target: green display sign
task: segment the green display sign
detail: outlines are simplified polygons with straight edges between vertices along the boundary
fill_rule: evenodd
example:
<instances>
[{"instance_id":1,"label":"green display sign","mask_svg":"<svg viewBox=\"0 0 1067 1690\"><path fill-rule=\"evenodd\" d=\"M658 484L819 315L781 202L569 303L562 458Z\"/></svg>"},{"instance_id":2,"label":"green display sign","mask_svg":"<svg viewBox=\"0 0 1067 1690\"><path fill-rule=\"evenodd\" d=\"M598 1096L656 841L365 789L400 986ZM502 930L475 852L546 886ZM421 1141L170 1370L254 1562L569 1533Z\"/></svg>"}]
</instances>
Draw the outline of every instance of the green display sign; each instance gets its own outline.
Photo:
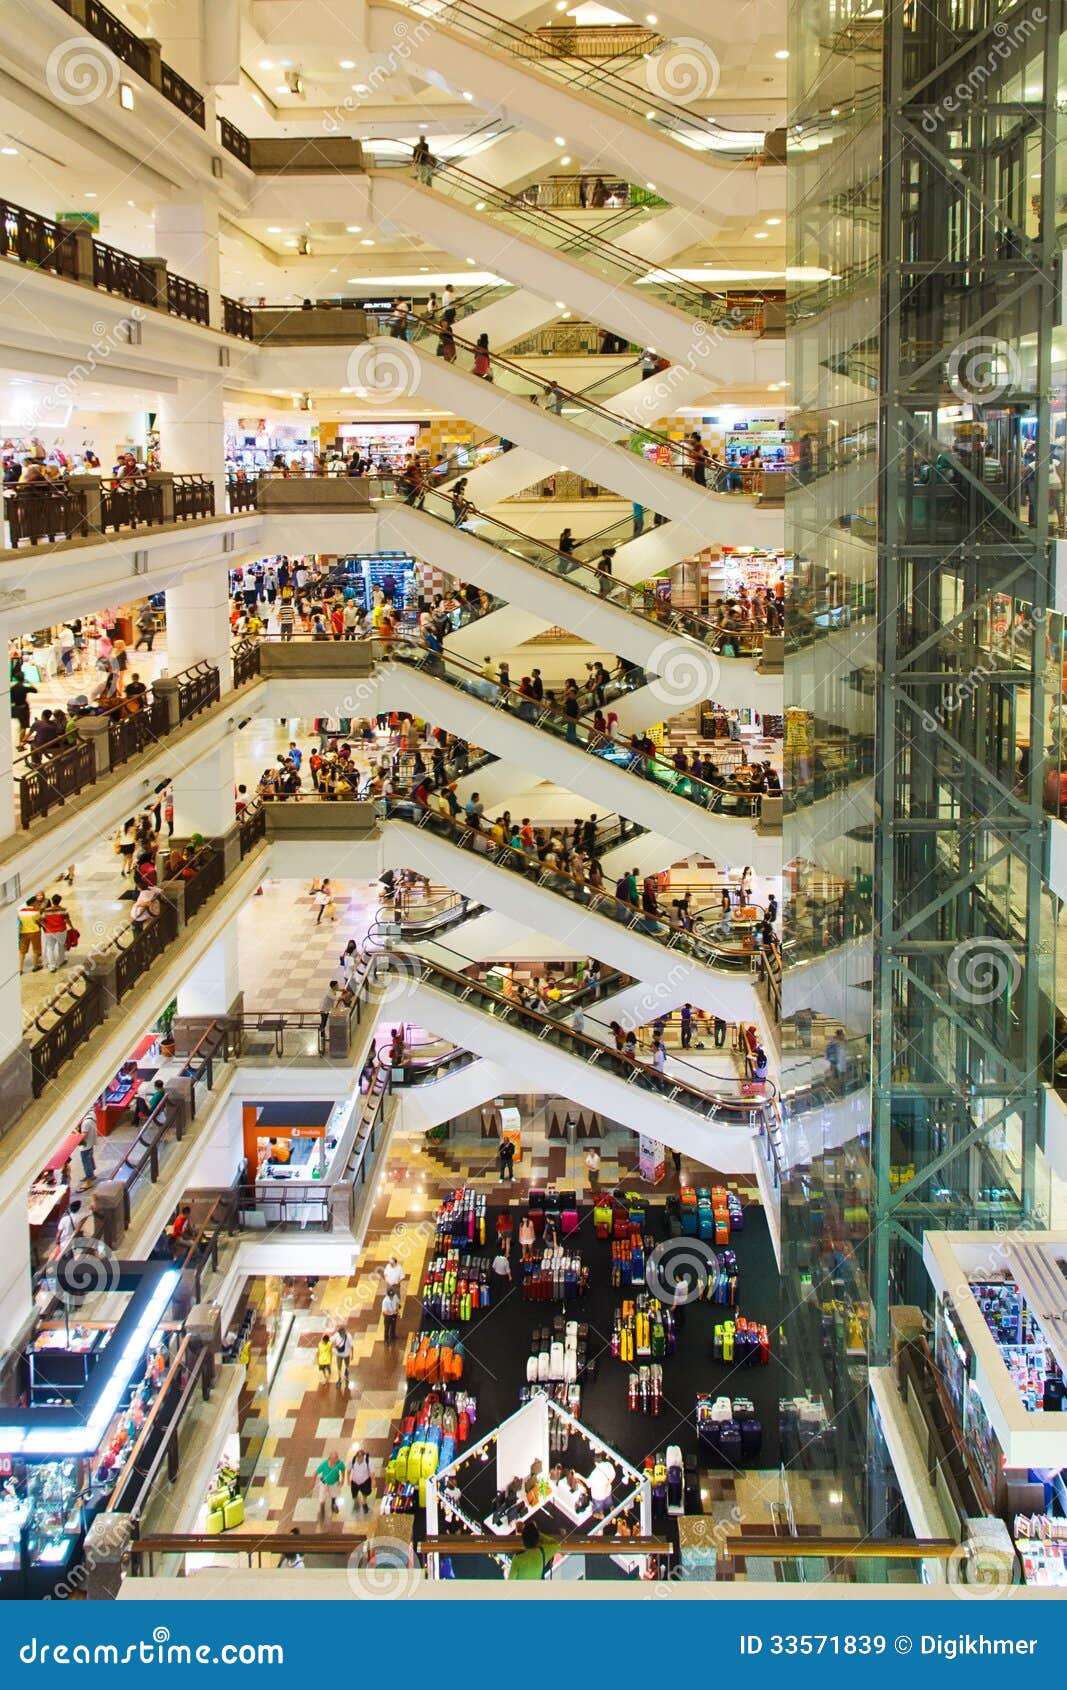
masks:
<instances>
[{"instance_id":1,"label":"green display sign","mask_svg":"<svg viewBox=\"0 0 1067 1690\"><path fill-rule=\"evenodd\" d=\"M58 212L56 221L61 224L66 221L76 219L90 226L94 232L99 232L100 224L99 213L95 211L86 211L77 210L73 211Z\"/></svg>"}]
</instances>

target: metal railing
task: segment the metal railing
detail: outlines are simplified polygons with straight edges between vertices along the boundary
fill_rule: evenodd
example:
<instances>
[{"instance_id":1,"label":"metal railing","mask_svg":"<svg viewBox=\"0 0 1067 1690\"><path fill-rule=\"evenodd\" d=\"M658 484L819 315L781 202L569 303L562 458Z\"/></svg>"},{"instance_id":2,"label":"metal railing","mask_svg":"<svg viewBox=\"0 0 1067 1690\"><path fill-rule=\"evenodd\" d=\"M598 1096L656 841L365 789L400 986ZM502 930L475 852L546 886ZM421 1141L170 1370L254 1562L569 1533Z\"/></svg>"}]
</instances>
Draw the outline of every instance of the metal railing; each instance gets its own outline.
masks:
<instances>
[{"instance_id":1,"label":"metal railing","mask_svg":"<svg viewBox=\"0 0 1067 1690\"><path fill-rule=\"evenodd\" d=\"M178 721L182 724L211 705L219 702L221 697L221 677L218 668L205 661L194 665L178 674L175 678L178 682Z\"/></svg>"},{"instance_id":2,"label":"metal railing","mask_svg":"<svg viewBox=\"0 0 1067 1690\"><path fill-rule=\"evenodd\" d=\"M251 144L248 137L238 128L224 117L219 117L219 138L221 146L246 166L251 167Z\"/></svg>"},{"instance_id":3,"label":"metal railing","mask_svg":"<svg viewBox=\"0 0 1067 1690\"><path fill-rule=\"evenodd\" d=\"M261 647L257 641L243 640L236 643L233 648L233 684L235 688L258 676L261 671Z\"/></svg>"},{"instance_id":4,"label":"metal railing","mask_svg":"<svg viewBox=\"0 0 1067 1690\"><path fill-rule=\"evenodd\" d=\"M251 341L254 337L252 309L223 294L221 300L224 332L243 339Z\"/></svg>"},{"instance_id":5,"label":"metal railing","mask_svg":"<svg viewBox=\"0 0 1067 1690\"><path fill-rule=\"evenodd\" d=\"M136 257L93 238L92 245L92 280L95 287L147 306L155 306L157 298L155 279L151 271Z\"/></svg>"},{"instance_id":6,"label":"metal railing","mask_svg":"<svg viewBox=\"0 0 1067 1690\"><path fill-rule=\"evenodd\" d=\"M19 206L0 200L0 255L30 266L72 279L77 279L77 264L76 247L70 232L57 223Z\"/></svg>"},{"instance_id":7,"label":"metal railing","mask_svg":"<svg viewBox=\"0 0 1067 1690\"><path fill-rule=\"evenodd\" d=\"M75 4L75 0L57 0L57 4L71 17L83 25L89 34L103 43L114 56L143 80L153 86L172 104L201 128L205 128L205 106L203 96L153 51L148 42L141 40L118 18L96 0L83 0L83 4Z\"/></svg>"},{"instance_id":8,"label":"metal railing","mask_svg":"<svg viewBox=\"0 0 1067 1690\"><path fill-rule=\"evenodd\" d=\"M229 508L231 513L251 511L257 509L257 482L253 479L241 479L234 476L227 479L227 491Z\"/></svg>"},{"instance_id":9,"label":"metal railing","mask_svg":"<svg viewBox=\"0 0 1067 1690\"><path fill-rule=\"evenodd\" d=\"M170 314L205 326L209 326L209 297L206 289L180 276L168 271L166 276L167 308Z\"/></svg>"}]
</instances>

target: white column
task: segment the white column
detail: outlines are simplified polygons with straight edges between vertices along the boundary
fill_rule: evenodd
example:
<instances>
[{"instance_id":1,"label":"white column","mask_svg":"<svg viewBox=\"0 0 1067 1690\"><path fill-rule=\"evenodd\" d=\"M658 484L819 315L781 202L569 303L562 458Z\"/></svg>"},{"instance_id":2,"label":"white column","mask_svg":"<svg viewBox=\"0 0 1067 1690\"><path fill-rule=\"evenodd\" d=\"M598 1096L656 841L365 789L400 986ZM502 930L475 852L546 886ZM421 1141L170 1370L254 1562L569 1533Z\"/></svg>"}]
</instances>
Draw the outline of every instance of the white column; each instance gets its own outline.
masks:
<instances>
[{"instance_id":1,"label":"white column","mask_svg":"<svg viewBox=\"0 0 1067 1690\"><path fill-rule=\"evenodd\" d=\"M232 690L231 638L229 620L229 579L226 564L217 563L185 571L179 581L166 589L167 672L173 676L201 661L207 661L219 667L221 691Z\"/></svg>"},{"instance_id":2,"label":"white column","mask_svg":"<svg viewBox=\"0 0 1067 1690\"><path fill-rule=\"evenodd\" d=\"M167 396L161 405L159 426L161 434L161 468L175 473L198 474L212 481L215 488L215 512L221 516L225 511L225 441L222 371L216 374L181 380L177 394ZM217 311L212 323L218 323Z\"/></svg>"},{"instance_id":3,"label":"white column","mask_svg":"<svg viewBox=\"0 0 1067 1690\"><path fill-rule=\"evenodd\" d=\"M15 1191L0 1212L0 1351L8 1352L29 1318L32 1308L32 1291L29 1228L27 1218L25 1188Z\"/></svg>"},{"instance_id":4,"label":"white column","mask_svg":"<svg viewBox=\"0 0 1067 1690\"><path fill-rule=\"evenodd\" d=\"M219 838L235 825L234 740L230 736L217 749L177 772L173 780L174 804L174 830L177 838L186 839L193 833L200 833L206 838Z\"/></svg>"},{"instance_id":5,"label":"white column","mask_svg":"<svg viewBox=\"0 0 1067 1690\"><path fill-rule=\"evenodd\" d=\"M202 195L195 194L162 201L154 208L156 257L165 258L170 271L206 289L210 295L211 325L217 329L222 327L218 305L220 289L219 211L217 202Z\"/></svg>"},{"instance_id":6,"label":"white column","mask_svg":"<svg viewBox=\"0 0 1067 1690\"><path fill-rule=\"evenodd\" d=\"M11 715L10 696L10 666L5 663L0 681L0 839L8 838L15 830L15 820L17 801L13 770L13 743L14 733Z\"/></svg>"},{"instance_id":7,"label":"white column","mask_svg":"<svg viewBox=\"0 0 1067 1690\"><path fill-rule=\"evenodd\" d=\"M200 1018L228 1014L240 996L239 946L236 922L231 922L225 931L186 977L177 990L178 1015Z\"/></svg>"},{"instance_id":8,"label":"white column","mask_svg":"<svg viewBox=\"0 0 1067 1690\"><path fill-rule=\"evenodd\" d=\"M18 939L18 911L22 898L14 897L8 905L0 910L0 1069L21 1043L23 1019L21 1003ZM24 896L29 895L24 889Z\"/></svg>"},{"instance_id":9,"label":"white column","mask_svg":"<svg viewBox=\"0 0 1067 1690\"><path fill-rule=\"evenodd\" d=\"M204 69L205 0L184 0L182 5L176 6L169 0L141 0L134 8L136 31L159 43L162 58L175 70L201 92L205 92Z\"/></svg>"}]
</instances>

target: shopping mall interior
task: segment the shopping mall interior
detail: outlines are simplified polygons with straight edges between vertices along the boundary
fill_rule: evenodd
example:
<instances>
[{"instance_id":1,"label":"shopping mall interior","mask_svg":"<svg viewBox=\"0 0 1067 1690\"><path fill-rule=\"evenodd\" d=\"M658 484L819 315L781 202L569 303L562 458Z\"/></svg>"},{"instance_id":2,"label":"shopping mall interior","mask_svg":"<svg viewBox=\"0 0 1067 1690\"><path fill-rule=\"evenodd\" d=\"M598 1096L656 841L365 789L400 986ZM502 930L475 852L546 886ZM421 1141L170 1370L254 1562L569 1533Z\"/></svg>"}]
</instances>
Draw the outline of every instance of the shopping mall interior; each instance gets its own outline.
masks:
<instances>
[{"instance_id":1,"label":"shopping mall interior","mask_svg":"<svg viewBox=\"0 0 1067 1690\"><path fill-rule=\"evenodd\" d=\"M305 1594L340 1601L384 1578L483 1595L512 1579L600 1583L621 1599L682 1580L716 1591L1067 1585L1067 972L1067 714L1065 458L1067 173L1063 6L808 0L628 13L595 1L266 6L254 0L28 0L1 51L0 607L8 653L0 804L0 1598L129 1600Z\"/></svg>"}]
</instances>

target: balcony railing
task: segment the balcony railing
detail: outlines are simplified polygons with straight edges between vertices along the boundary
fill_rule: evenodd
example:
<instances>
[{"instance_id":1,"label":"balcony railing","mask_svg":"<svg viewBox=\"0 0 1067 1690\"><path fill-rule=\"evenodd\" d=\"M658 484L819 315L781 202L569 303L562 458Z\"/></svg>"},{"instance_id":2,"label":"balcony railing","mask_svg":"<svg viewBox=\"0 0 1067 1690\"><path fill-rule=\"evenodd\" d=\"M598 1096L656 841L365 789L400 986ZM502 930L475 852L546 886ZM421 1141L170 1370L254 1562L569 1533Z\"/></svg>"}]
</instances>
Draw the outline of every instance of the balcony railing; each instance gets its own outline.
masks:
<instances>
[{"instance_id":1,"label":"balcony railing","mask_svg":"<svg viewBox=\"0 0 1067 1690\"><path fill-rule=\"evenodd\" d=\"M250 341L254 338L253 329L253 314L251 309L223 294L221 298L224 332Z\"/></svg>"},{"instance_id":2,"label":"balcony railing","mask_svg":"<svg viewBox=\"0 0 1067 1690\"><path fill-rule=\"evenodd\" d=\"M203 96L161 58L157 46L139 38L118 18L95 0L56 0L62 9L96 39L102 42L119 61L152 86L201 128L205 128L205 108Z\"/></svg>"},{"instance_id":3,"label":"balcony railing","mask_svg":"<svg viewBox=\"0 0 1067 1690\"><path fill-rule=\"evenodd\" d=\"M168 272L166 277L167 307L170 314L209 327L209 296L205 289L182 277Z\"/></svg>"},{"instance_id":4,"label":"balcony railing","mask_svg":"<svg viewBox=\"0 0 1067 1690\"><path fill-rule=\"evenodd\" d=\"M83 475L64 483L33 482L17 484L4 490L4 516L8 531L7 544L12 547L88 537L99 534L209 518L215 516L214 484L200 475L175 475L168 472L148 472L131 480Z\"/></svg>"},{"instance_id":5,"label":"balcony railing","mask_svg":"<svg viewBox=\"0 0 1067 1690\"><path fill-rule=\"evenodd\" d=\"M251 167L251 145L247 136L228 120L220 117L219 122L219 138L221 146L246 166Z\"/></svg>"},{"instance_id":6,"label":"balcony railing","mask_svg":"<svg viewBox=\"0 0 1067 1690\"><path fill-rule=\"evenodd\" d=\"M253 641L241 641L233 647L233 682L235 689L261 673L261 650L259 644Z\"/></svg>"},{"instance_id":7,"label":"balcony railing","mask_svg":"<svg viewBox=\"0 0 1067 1690\"><path fill-rule=\"evenodd\" d=\"M5 257L73 279L77 279L77 260L75 244L68 231L58 224L24 208L0 200L0 254Z\"/></svg>"},{"instance_id":8,"label":"balcony railing","mask_svg":"<svg viewBox=\"0 0 1067 1690\"><path fill-rule=\"evenodd\" d=\"M183 277L170 273L162 260L140 258L90 237L85 229L58 224L20 206L0 200L0 255L147 306L210 327L207 291Z\"/></svg>"},{"instance_id":9,"label":"balcony railing","mask_svg":"<svg viewBox=\"0 0 1067 1690\"><path fill-rule=\"evenodd\" d=\"M227 482L228 503L231 514L255 510L257 506L257 484L255 480L241 479L230 477Z\"/></svg>"},{"instance_id":10,"label":"balcony railing","mask_svg":"<svg viewBox=\"0 0 1067 1690\"><path fill-rule=\"evenodd\" d=\"M131 700L116 697L99 710L82 718L87 725L107 720L106 755L101 754L100 740L90 732L71 743L64 739L26 753L15 760L14 775L18 789L20 823L25 828L135 756L151 748L179 726L221 699L220 670L203 662L171 678L168 692L159 683L140 700L139 707L131 712Z\"/></svg>"}]
</instances>

